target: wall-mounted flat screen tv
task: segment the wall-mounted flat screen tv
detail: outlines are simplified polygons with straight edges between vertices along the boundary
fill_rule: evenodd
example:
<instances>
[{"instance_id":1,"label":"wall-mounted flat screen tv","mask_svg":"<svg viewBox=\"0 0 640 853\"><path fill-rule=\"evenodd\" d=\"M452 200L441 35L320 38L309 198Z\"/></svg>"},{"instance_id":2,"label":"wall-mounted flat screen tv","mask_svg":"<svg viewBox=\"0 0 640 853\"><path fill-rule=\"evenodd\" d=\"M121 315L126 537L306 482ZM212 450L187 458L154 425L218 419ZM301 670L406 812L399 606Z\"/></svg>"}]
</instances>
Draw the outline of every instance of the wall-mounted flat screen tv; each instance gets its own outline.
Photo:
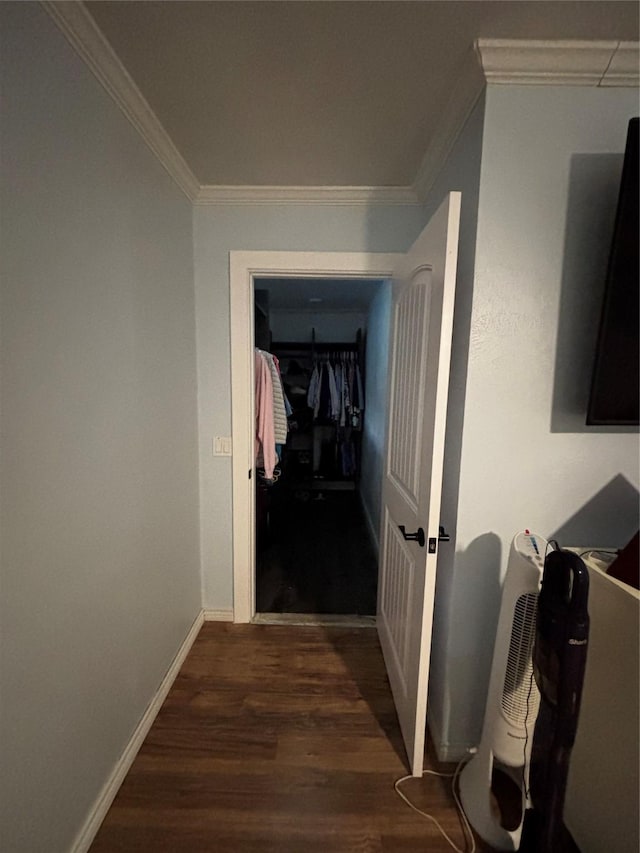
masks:
<instances>
[{"instance_id":1,"label":"wall-mounted flat screen tv","mask_svg":"<svg viewBox=\"0 0 640 853\"><path fill-rule=\"evenodd\" d=\"M639 263L639 118L632 118L629 124L613 238L610 254L586 423L590 425L639 425L640 350L639 345L640 280Z\"/></svg>"}]
</instances>

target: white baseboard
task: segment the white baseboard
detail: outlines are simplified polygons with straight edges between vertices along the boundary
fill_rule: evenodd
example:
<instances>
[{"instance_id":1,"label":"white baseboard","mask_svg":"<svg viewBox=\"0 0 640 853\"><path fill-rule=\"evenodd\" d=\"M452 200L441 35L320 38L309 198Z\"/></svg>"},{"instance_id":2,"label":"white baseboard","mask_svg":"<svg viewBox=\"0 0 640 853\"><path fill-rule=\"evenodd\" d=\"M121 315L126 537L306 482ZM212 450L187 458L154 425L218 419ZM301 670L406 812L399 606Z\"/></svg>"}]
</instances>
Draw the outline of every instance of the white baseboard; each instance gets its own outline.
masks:
<instances>
[{"instance_id":1,"label":"white baseboard","mask_svg":"<svg viewBox=\"0 0 640 853\"><path fill-rule=\"evenodd\" d=\"M204 622L204 612L200 611L143 716L131 737L124 751L95 801L83 826L77 836L71 849L71 853L87 853L118 791L157 715L188 653Z\"/></svg>"},{"instance_id":2,"label":"white baseboard","mask_svg":"<svg viewBox=\"0 0 640 853\"><path fill-rule=\"evenodd\" d=\"M209 610L205 609L203 612L204 621L230 622L234 621L233 609L217 610Z\"/></svg>"}]
</instances>

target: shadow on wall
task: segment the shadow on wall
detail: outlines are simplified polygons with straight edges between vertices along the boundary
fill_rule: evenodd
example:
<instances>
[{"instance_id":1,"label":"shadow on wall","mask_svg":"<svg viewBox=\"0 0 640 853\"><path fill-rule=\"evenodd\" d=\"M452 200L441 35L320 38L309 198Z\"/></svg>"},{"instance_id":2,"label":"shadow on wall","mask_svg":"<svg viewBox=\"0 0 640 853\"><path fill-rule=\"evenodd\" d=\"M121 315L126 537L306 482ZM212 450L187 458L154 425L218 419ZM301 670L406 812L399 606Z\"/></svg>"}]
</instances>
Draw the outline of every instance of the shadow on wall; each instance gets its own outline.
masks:
<instances>
[{"instance_id":1,"label":"shadow on wall","mask_svg":"<svg viewBox=\"0 0 640 853\"><path fill-rule=\"evenodd\" d=\"M638 529L639 524L640 498L638 491L623 475L618 474L572 516L550 535L550 539L556 539L561 547L579 546L607 548L622 548L627 544Z\"/></svg>"},{"instance_id":2,"label":"shadow on wall","mask_svg":"<svg viewBox=\"0 0 640 853\"><path fill-rule=\"evenodd\" d=\"M449 660L446 681L448 688L445 704L450 719L448 741L452 754L459 745L464 750L470 743L476 745L480 739L501 599L501 577L502 547L500 538L495 533L486 533L474 539L466 549L456 554L449 633Z\"/></svg>"},{"instance_id":3,"label":"shadow on wall","mask_svg":"<svg viewBox=\"0 0 640 853\"><path fill-rule=\"evenodd\" d=\"M636 427L605 427L587 426L585 422L610 249L613 231L623 160L623 154L575 154L571 160L556 352L555 374L551 420L551 433L605 433L636 432Z\"/></svg>"}]
</instances>

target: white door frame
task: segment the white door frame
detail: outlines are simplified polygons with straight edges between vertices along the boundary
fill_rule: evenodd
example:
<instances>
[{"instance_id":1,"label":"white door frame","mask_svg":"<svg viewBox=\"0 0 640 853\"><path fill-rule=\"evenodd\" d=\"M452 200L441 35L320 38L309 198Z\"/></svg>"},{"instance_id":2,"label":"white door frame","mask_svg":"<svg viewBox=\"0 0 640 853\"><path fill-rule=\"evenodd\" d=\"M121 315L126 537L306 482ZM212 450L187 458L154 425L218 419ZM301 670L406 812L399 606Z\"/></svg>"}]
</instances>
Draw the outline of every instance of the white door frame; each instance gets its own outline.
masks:
<instances>
[{"instance_id":1,"label":"white door frame","mask_svg":"<svg viewBox=\"0 0 640 853\"><path fill-rule=\"evenodd\" d=\"M255 419L253 386L254 366L254 278L259 277L282 278L390 278L400 255L392 253L294 252L260 251L230 251L230 315L232 422L232 466L233 588L234 623L248 623L255 617L255 509L254 500L255 438Z\"/></svg>"}]
</instances>

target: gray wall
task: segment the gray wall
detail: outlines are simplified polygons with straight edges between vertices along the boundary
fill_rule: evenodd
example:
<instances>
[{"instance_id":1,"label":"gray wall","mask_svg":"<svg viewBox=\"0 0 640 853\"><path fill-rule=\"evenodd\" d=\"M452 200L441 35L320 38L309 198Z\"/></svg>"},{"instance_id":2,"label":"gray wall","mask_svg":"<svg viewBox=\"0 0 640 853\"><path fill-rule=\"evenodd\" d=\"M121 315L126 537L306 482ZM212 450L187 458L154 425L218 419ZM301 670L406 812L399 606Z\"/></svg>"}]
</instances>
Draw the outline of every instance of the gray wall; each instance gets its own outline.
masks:
<instances>
[{"instance_id":1,"label":"gray wall","mask_svg":"<svg viewBox=\"0 0 640 853\"><path fill-rule=\"evenodd\" d=\"M1 784L0 848L13 853L58 853L70 847L200 609L196 389L191 207L37 3L0 4L2 83L2 403Z\"/></svg>"},{"instance_id":2,"label":"gray wall","mask_svg":"<svg viewBox=\"0 0 640 853\"><path fill-rule=\"evenodd\" d=\"M365 312L347 311L343 312L315 311L299 312L292 310L270 310L270 325L273 341L300 341L307 342L311 341L312 330L315 330L315 340L322 342L355 342L358 329L364 334L366 330L367 316Z\"/></svg>"},{"instance_id":3,"label":"gray wall","mask_svg":"<svg viewBox=\"0 0 640 853\"><path fill-rule=\"evenodd\" d=\"M601 430L584 427L587 393L628 118L637 110L637 90L614 90L567 87L487 87L473 283L461 440L447 464L454 466L459 452L455 559L438 578L438 644L432 684L432 700L438 704L441 753L454 758L479 739L500 598L500 588L513 535L527 526L547 539L555 535L562 544L624 546L638 525L638 438L635 429Z\"/></svg>"},{"instance_id":4,"label":"gray wall","mask_svg":"<svg viewBox=\"0 0 640 853\"><path fill-rule=\"evenodd\" d=\"M368 318L365 376L366 383L365 416L363 426L360 492L363 505L376 546L379 546L379 529L381 513L381 496L386 433L391 307L391 282L383 282L371 305Z\"/></svg>"}]
</instances>

